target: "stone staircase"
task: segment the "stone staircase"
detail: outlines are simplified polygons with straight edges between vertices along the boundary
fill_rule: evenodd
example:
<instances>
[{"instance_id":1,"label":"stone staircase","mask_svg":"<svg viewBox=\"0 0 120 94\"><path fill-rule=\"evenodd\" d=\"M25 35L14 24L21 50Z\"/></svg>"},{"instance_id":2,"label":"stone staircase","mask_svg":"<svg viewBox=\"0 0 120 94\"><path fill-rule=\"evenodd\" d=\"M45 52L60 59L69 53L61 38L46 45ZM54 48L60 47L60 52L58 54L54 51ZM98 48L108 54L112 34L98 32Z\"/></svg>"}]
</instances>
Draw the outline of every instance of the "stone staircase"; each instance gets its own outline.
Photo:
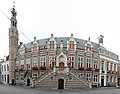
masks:
<instances>
[{"instance_id":1,"label":"stone staircase","mask_svg":"<svg viewBox=\"0 0 120 94\"><path fill-rule=\"evenodd\" d=\"M57 73L55 76L53 72L54 71L51 71L47 73L40 77L39 78L35 83L35 87L40 88L53 89L57 89L58 87L58 82L59 84L58 80L60 79L64 79L64 88L67 89L85 89L89 88L88 83L86 82L82 79L81 79L74 74L75 73L70 72L69 75L66 75L66 73Z\"/></svg>"},{"instance_id":2,"label":"stone staircase","mask_svg":"<svg viewBox=\"0 0 120 94\"><path fill-rule=\"evenodd\" d=\"M65 87L71 89L85 89L89 88L89 86L87 82L86 82L82 79L78 78L75 74L70 72L70 75L69 76L73 79L66 80Z\"/></svg>"},{"instance_id":3,"label":"stone staircase","mask_svg":"<svg viewBox=\"0 0 120 94\"><path fill-rule=\"evenodd\" d=\"M46 88L47 89L56 88L57 81L52 78L53 76L53 72L50 72L50 73L41 78L39 78L39 80L35 83L35 87L40 88Z\"/></svg>"}]
</instances>

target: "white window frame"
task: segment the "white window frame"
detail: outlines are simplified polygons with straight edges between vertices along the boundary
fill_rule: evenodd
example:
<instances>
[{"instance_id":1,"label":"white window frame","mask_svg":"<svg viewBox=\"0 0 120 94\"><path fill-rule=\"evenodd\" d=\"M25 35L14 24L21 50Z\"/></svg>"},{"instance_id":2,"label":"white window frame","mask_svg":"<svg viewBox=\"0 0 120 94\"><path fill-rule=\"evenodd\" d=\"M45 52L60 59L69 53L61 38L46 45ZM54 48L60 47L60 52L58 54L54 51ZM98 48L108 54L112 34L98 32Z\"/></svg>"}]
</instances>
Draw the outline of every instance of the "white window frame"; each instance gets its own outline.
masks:
<instances>
[{"instance_id":1,"label":"white window frame","mask_svg":"<svg viewBox=\"0 0 120 94\"><path fill-rule=\"evenodd\" d=\"M32 60L32 66L38 66L38 57L33 57Z\"/></svg>"},{"instance_id":2,"label":"white window frame","mask_svg":"<svg viewBox=\"0 0 120 94\"><path fill-rule=\"evenodd\" d=\"M96 74L94 74L93 79L93 80L96 84L98 81L98 75Z\"/></svg>"},{"instance_id":3,"label":"white window frame","mask_svg":"<svg viewBox=\"0 0 120 94\"><path fill-rule=\"evenodd\" d=\"M86 73L86 80L90 81L91 79L91 73Z\"/></svg>"},{"instance_id":4,"label":"white window frame","mask_svg":"<svg viewBox=\"0 0 120 94\"><path fill-rule=\"evenodd\" d=\"M94 68L98 68L98 60L96 59L94 59L94 65L93 63L94 67L93 65Z\"/></svg>"},{"instance_id":5,"label":"white window frame","mask_svg":"<svg viewBox=\"0 0 120 94\"><path fill-rule=\"evenodd\" d=\"M70 60L70 64L71 68L74 68L75 67L75 56L69 56ZM73 58L74 60L72 60Z\"/></svg>"},{"instance_id":6,"label":"white window frame","mask_svg":"<svg viewBox=\"0 0 120 94\"><path fill-rule=\"evenodd\" d=\"M86 60L86 67L91 68L91 62L92 64L91 59L92 58L87 57ZM88 63L88 67L87 65Z\"/></svg>"},{"instance_id":7,"label":"white window frame","mask_svg":"<svg viewBox=\"0 0 120 94\"><path fill-rule=\"evenodd\" d=\"M84 67L84 58L82 56L78 56L78 67Z\"/></svg>"},{"instance_id":8,"label":"white window frame","mask_svg":"<svg viewBox=\"0 0 120 94\"><path fill-rule=\"evenodd\" d=\"M46 56L41 56L40 59L40 66L46 66Z\"/></svg>"}]
</instances>

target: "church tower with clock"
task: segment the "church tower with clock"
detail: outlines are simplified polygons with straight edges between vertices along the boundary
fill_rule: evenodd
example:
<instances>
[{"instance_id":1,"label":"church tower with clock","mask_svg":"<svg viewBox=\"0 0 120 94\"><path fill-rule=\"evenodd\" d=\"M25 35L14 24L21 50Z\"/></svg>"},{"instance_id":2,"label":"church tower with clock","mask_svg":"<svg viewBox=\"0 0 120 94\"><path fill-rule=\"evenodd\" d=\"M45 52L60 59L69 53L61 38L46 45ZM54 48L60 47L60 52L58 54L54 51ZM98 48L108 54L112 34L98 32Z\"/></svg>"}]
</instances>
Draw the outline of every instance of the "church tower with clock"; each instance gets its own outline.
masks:
<instances>
[{"instance_id":1,"label":"church tower with clock","mask_svg":"<svg viewBox=\"0 0 120 94\"><path fill-rule=\"evenodd\" d=\"M10 20L11 22L11 24L9 30L9 84L14 85L15 83L15 65L16 57L17 53L18 45L19 36L17 28L17 18L16 20L17 13L15 9L15 8L14 4L13 7L11 11L12 16Z\"/></svg>"}]
</instances>

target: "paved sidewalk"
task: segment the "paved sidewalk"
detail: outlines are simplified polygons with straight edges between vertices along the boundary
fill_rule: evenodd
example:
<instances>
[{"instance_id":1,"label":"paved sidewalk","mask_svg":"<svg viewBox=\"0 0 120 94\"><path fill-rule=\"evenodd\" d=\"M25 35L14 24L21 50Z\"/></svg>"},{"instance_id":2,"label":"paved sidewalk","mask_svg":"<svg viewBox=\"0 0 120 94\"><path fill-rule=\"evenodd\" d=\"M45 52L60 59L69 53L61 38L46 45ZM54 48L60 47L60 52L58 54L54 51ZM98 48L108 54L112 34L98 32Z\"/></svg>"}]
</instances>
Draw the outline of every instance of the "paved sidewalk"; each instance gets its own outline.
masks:
<instances>
[{"instance_id":1,"label":"paved sidewalk","mask_svg":"<svg viewBox=\"0 0 120 94\"><path fill-rule=\"evenodd\" d=\"M120 94L120 89L115 87L103 87L88 89L66 89L62 90L54 89L46 89L48 88L44 89L38 88L33 88L25 86L21 86L9 85L4 85L0 84L0 94Z\"/></svg>"}]
</instances>

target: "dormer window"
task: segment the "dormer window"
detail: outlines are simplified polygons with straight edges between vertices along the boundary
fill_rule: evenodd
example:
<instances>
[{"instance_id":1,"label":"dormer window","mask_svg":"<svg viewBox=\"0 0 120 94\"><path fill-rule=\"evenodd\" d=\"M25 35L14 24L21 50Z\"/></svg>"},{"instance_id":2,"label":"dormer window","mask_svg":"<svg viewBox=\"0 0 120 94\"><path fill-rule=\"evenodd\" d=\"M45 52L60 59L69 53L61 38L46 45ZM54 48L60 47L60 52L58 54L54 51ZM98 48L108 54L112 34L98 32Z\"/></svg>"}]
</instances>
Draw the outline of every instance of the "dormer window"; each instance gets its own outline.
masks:
<instances>
[{"instance_id":1,"label":"dormer window","mask_svg":"<svg viewBox=\"0 0 120 94\"><path fill-rule=\"evenodd\" d=\"M34 44L33 45L33 53L37 53L38 51L37 47L37 43L36 43Z\"/></svg>"},{"instance_id":2,"label":"dormer window","mask_svg":"<svg viewBox=\"0 0 120 94\"><path fill-rule=\"evenodd\" d=\"M50 41L50 49L54 49L54 41Z\"/></svg>"},{"instance_id":3,"label":"dormer window","mask_svg":"<svg viewBox=\"0 0 120 94\"><path fill-rule=\"evenodd\" d=\"M34 37L34 41L32 47L33 45L32 50L32 52L36 54L37 52L38 54L38 44L36 38L37 37Z\"/></svg>"},{"instance_id":4,"label":"dormer window","mask_svg":"<svg viewBox=\"0 0 120 94\"><path fill-rule=\"evenodd\" d=\"M56 50L56 39L53 35L52 33L50 38L48 38L48 40L47 44L48 44L47 48L50 50Z\"/></svg>"},{"instance_id":5,"label":"dormer window","mask_svg":"<svg viewBox=\"0 0 120 94\"><path fill-rule=\"evenodd\" d=\"M71 49L72 50L76 51L76 46L77 42L75 38L74 39L73 34L71 34L71 37L68 37L67 44L67 50Z\"/></svg>"},{"instance_id":6,"label":"dormer window","mask_svg":"<svg viewBox=\"0 0 120 94\"><path fill-rule=\"evenodd\" d=\"M69 46L70 49L74 49L74 41L70 41Z\"/></svg>"},{"instance_id":7,"label":"dormer window","mask_svg":"<svg viewBox=\"0 0 120 94\"><path fill-rule=\"evenodd\" d=\"M85 45L85 51L89 51L88 52L93 50L93 46L91 40L90 42L90 37Z\"/></svg>"}]
</instances>

